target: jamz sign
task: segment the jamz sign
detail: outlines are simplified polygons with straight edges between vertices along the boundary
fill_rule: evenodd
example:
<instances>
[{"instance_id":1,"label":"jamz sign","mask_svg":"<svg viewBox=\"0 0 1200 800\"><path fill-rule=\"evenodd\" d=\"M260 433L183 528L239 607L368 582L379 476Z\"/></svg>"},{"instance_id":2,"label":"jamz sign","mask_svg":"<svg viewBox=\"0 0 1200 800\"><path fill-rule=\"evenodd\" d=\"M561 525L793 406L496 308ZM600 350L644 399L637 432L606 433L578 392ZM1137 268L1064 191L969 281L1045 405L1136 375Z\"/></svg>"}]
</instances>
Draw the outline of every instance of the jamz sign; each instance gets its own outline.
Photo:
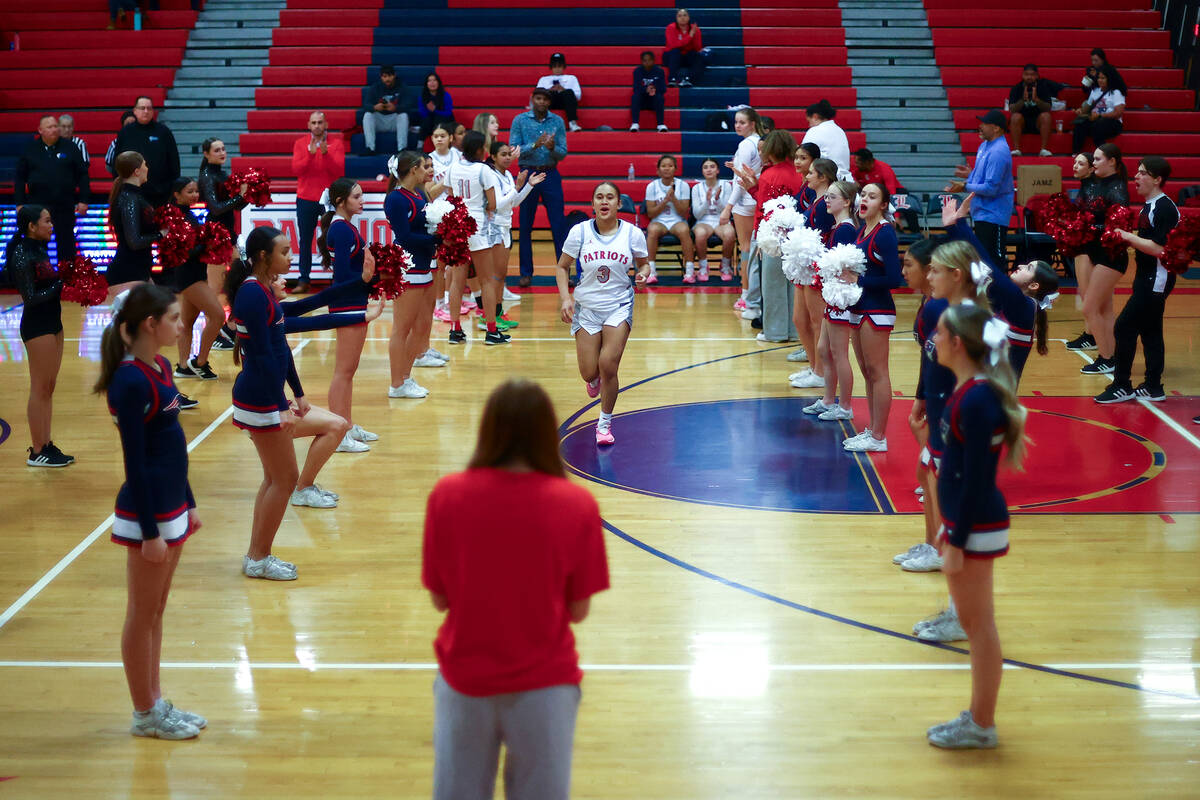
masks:
<instances>
[{"instance_id":1,"label":"jamz sign","mask_svg":"<svg viewBox=\"0 0 1200 800\"><path fill-rule=\"evenodd\" d=\"M272 203L263 208L247 207L241 211L241 230L244 234L254 227L270 226L279 229L288 239L291 247L293 268L298 267L300 247L294 194L274 194ZM389 244L393 241L392 232L383 212L384 194L364 194L364 210L353 221L368 244L376 243ZM312 241L313 267L312 278L328 278L332 273L321 266L321 257L316 243L319 233L319 228ZM299 272L292 272L288 277L295 277Z\"/></svg>"}]
</instances>

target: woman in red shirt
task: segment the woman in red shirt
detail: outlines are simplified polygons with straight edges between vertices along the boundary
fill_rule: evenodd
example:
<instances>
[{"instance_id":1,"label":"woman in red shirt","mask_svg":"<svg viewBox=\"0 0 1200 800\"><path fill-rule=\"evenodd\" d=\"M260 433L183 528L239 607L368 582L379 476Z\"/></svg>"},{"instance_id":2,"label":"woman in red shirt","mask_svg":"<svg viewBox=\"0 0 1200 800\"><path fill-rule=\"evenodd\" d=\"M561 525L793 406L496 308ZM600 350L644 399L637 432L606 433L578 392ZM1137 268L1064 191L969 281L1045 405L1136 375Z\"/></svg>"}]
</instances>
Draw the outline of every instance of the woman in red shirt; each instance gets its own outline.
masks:
<instances>
[{"instance_id":1,"label":"woman in red shirt","mask_svg":"<svg viewBox=\"0 0 1200 800\"><path fill-rule=\"evenodd\" d=\"M570 623L579 623L588 615L590 596L610 586L598 505L586 490L567 481L559 449L556 416L547 392L533 382L514 378L493 391L484 408L477 447L466 471L441 478L428 499L424 533L423 581L437 610L448 612L433 644L440 668L434 687L434 798L490 797L495 784L501 742L506 746L505 780L507 797L568 798L572 743L582 677ZM479 525L477 509L487 507L493 523Z\"/></svg>"},{"instance_id":2,"label":"woman in red shirt","mask_svg":"<svg viewBox=\"0 0 1200 800\"><path fill-rule=\"evenodd\" d=\"M675 21L667 26L665 32L666 49L662 55L669 74L669 86L689 87L693 85L692 79L699 81L702 76L705 64L701 52L703 47L700 27L691 21L689 12L682 8L677 11Z\"/></svg>"}]
</instances>

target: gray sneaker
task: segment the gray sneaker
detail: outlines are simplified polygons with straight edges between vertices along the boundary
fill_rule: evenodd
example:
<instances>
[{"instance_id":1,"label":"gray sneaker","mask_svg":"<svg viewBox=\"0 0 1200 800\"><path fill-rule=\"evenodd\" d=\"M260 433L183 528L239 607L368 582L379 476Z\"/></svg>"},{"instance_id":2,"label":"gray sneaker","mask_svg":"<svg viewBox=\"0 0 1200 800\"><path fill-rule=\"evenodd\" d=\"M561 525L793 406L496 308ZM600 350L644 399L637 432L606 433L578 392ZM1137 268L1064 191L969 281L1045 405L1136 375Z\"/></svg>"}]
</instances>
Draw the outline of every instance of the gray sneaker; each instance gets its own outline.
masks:
<instances>
[{"instance_id":1,"label":"gray sneaker","mask_svg":"<svg viewBox=\"0 0 1200 800\"><path fill-rule=\"evenodd\" d=\"M279 581L287 581L296 580L298 575L294 565L289 566L284 562L269 556L257 561L251 560L247 554L243 559L243 573L248 577Z\"/></svg>"},{"instance_id":2,"label":"gray sneaker","mask_svg":"<svg viewBox=\"0 0 1200 800\"><path fill-rule=\"evenodd\" d=\"M160 699L157 705L161 712L165 716L173 716L180 719L196 728L201 730L207 728L207 720L203 717L194 713L175 708L170 700Z\"/></svg>"},{"instance_id":3,"label":"gray sneaker","mask_svg":"<svg viewBox=\"0 0 1200 800\"><path fill-rule=\"evenodd\" d=\"M948 608L931 617L918 621L913 627L913 633L915 634L921 629L936 624L941 624L948 616L956 618L956 612L952 609Z\"/></svg>"},{"instance_id":4,"label":"gray sneaker","mask_svg":"<svg viewBox=\"0 0 1200 800\"><path fill-rule=\"evenodd\" d=\"M972 718L969 710L963 710L959 716L952 720L932 726L927 729L927 735L932 735L945 729L960 723L964 720Z\"/></svg>"},{"instance_id":5,"label":"gray sneaker","mask_svg":"<svg viewBox=\"0 0 1200 800\"><path fill-rule=\"evenodd\" d=\"M956 612L948 610L936 620L927 625L919 627L914 627L914 633L918 639L925 641L944 642L964 641L968 638L958 619Z\"/></svg>"},{"instance_id":6,"label":"gray sneaker","mask_svg":"<svg viewBox=\"0 0 1200 800\"><path fill-rule=\"evenodd\" d=\"M935 547L924 543L916 554L902 562L900 566L904 571L913 572L928 572L939 571L943 564L943 560Z\"/></svg>"},{"instance_id":7,"label":"gray sneaker","mask_svg":"<svg viewBox=\"0 0 1200 800\"><path fill-rule=\"evenodd\" d=\"M316 508L335 508L337 505L337 500L322 492L314 486L310 486L302 489L297 489L293 491L290 502L294 506L306 506Z\"/></svg>"},{"instance_id":8,"label":"gray sneaker","mask_svg":"<svg viewBox=\"0 0 1200 800\"><path fill-rule=\"evenodd\" d=\"M194 738L199 735L199 729L181 718L177 715L160 713L159 708L152 708L149 712L142 714L134 711L130 731L132 735L150 738L157 738L169 740L178 740Z\"/></svg>"},{"instance_id":9,"label":"gray sneaker","mask_svg":"<svg viewBox=\"0 0 1200 800\"><path fill-rule=\"evenodd\" d=\"M788 362L806 362L809 360L805 347L800 347L800 348L788 354L786 358Z\"/></svg>"},{"instance_id":10,"label":"gray sneaker","mask_svg":"<svg viewBox=\"0 0 1200 800\"><path fill-rule=\"evenodd\" d=\"M912 546L906 551L893 556L892 563L898 565L902 564L905 561L916 556L926 544L925 543L921 543Z\"/></svg>"},{"instance_id":11,"label":"gray sneaker","mask_svg":"<svg viewBox=\"0 0 1200 800\"><path fill-rule=\"evenodd\" d=\"M942 727L930 730L927 734L928 742L937 747L948 749L989 749L997 747L997 736L995 726L984 728L975 723L969 711L963 713L955 720Z\"/></svg>"}]
</instances>

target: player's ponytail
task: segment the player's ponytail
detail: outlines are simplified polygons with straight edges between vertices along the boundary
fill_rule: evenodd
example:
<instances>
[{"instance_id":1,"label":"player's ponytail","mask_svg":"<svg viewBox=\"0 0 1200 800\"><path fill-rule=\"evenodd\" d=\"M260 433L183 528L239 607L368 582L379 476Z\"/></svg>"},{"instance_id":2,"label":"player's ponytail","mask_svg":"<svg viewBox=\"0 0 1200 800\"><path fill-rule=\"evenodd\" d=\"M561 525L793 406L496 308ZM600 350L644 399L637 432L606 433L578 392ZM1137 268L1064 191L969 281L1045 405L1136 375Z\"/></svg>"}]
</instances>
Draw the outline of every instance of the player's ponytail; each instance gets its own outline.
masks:
<instances>
[{"instance_id":1,"label":"player's ponytail","mask_svg":"<svg viewBox=\"0 0 1200 800\"><path fill-rule=\"evenodd\" d=\"M93 389L96 394L108 390L117 369L137 337L140 326L148 318L160 319L176 301L176 295L168 289L147 282L137 284L130 289L119 294L112 302L112 319L103 332L101 342L101 371Z\"/></svg>"},{"instance_id":2,"label":"player's ponytail","mask_svg":"<svg viewBox=\"0 0 1200 800\"><path fill-rule=\"evenodd\" d=\"M327 244L327 234L337 210L349 197L357 183L351 178L343 177L335 180L329 188L329 203L331 208L324 213L320 220L320 233L317 240L318 249L321 254L323 267L327 269L332 265L332 257Z\"/></svg>"},{"instance_id":3,"label":"player's ponytail","mask_svg":"<svg viewBox=\"0 0 1200 800\"><path fill-rule=\"evenodd\" d=\"M1048 312L1059 295L1058 290L1059 283L1057 273L1047 262L1038 260L1032 263L1034 270L1034 276L1030 284L1038 287L1028 293L1033 298L1037 305L1037 309L1035 317L1035 337L1037 353L1045 356L1048 352L1047 340L1048 334Z\"/></svg>"},{"instance_id":4,"label":"player's ponytail","mask_svg":"<svg viewBox=\"0 0 1200 800\"><path fill-rule=\"evenodd\" d=\"M1005 459L1009 465L1020 469L1025 454L1026 440L1024 433L1027 411L1020 403L1017 393L1017 380L1008 357L1008 325L980 306L970 304L950 305L941 317L947 332L961 340L968 356L987 380L999 400L1007 421L1002 439L1008 450Z\"/></svg>"}]
</instances>

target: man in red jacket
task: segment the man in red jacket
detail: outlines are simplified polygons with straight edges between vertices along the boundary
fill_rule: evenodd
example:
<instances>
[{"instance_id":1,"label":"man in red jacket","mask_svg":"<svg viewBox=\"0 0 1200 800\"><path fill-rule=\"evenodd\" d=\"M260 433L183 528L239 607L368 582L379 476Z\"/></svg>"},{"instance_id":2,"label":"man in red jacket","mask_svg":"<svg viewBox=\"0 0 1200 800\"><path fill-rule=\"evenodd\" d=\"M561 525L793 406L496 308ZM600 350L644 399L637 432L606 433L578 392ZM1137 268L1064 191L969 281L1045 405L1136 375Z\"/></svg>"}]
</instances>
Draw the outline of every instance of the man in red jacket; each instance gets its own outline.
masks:
<instances>
[{"instance_id":1,"label":"man in red jacket","mask_svg":"<svg viewBox=\"0 0 1200 800\"><path fill-rule=\"evenodd\" d=\"M318 223L324 208L319 200L333 181L344 175L345 147L341 136L328 137L328 122L322 111L313 111L308 120L308 134L300 137L294 143L291 166L297 180L296 200L299 240L298 244L300 277L294 291L301 294L309 291L313 251L313 240Z\"/></svg>"},{"instance_id":2,"label":"man in red jacket","mask_svg":"<svg viewBox=\"0 0 1200 800\"><path fill-rule=\"evenodd\" d=\"M881 182L886 186L890 194L895 195L902 190L894 171L889 164L875 158L871 150L864 147L853 152L852 174L855 181L861 186L874 182Z\"/></svg>"},{"instance_id":3,"label":"man in red jacket","mask_svg":"<svg viewBox=\"0 0 1200 800\"><path fill-rule=\"evenodd\" d=\"M699 80L703 73L704 63L701 51L703 47L701 31L697 25L691 22L689 12L682 8L677 11L675 21L667 26L665 31L666 47L664 54L664 63L669 73L669 85L673 86L688 87L692 86L692 79Z\"/></svg>"}]
</instances>

